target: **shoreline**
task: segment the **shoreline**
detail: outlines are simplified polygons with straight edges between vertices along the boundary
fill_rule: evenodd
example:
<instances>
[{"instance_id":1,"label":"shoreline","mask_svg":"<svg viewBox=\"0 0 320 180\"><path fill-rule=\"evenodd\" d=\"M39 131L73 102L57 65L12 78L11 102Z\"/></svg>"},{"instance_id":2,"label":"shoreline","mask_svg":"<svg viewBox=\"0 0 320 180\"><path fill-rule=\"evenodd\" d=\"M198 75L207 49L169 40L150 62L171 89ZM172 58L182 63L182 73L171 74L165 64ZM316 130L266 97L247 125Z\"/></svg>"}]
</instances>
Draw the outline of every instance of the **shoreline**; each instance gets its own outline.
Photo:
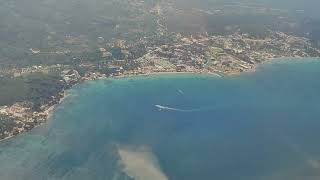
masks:
<instances>
[{"instance_id":1,"label":"shoreline","mask_svg":"<svg viewBox=\"0 0 320 180\"><path fill-rule=\"evenodd\" d=\"M11 135L6 137L2 139L0 139L0 143L4 142L7 140L9 140L18 136L21 134L28 132L42 125L43 124L48 122L52 117L55 112L56 108L70 95L67 91L77 85L87 82L99 80L116 79L123 79L133 77L145 76L146 77L150 76L165 75L181 75L185 74L196 75L208 75L218 77L222 77L227 76L229 75L225 74L223 76L216 73L210 72L205 72L185 71L180 72L174 71L164 71L162 72L150 72L143 74L126 74L117 76L107 77L102 77L95 79L83 79L72 85L63 91L63 95L59 100L59 102L49 106L46 110L38 112L40 113L44 113L46 114L46 118L42 121L30 129L29 130L25 130L15 135Z\"/></svg>"},{"instance_id":2,"label":"shoreline","mask_svg":"<svg viewBox=\"0 0 320 180\"><path fill-rule=\"evenodd\" d=\"M205 75L219 77L223 77L227 75L221 75L217 73L207 72L189 72L185 71L181 72L171 71L164 71L162 72L153 72L141 74L126 74L118 76L109 77L103 78L101 79L120 79L133 77L146 76L144 77L151 76L155 76L160 75L158 76L165 75Z\"/></svg>"},{"instance_id":3,"label":"shoreline","mask_svg":"<svg viewBox=\"0 0 320 180\"><path fill-rule=\"evenodd\" d=\"M303 58L295 58L290 59L290 57L285 57L281 58L278 58L268 59L260 63L254 65L253 68L247 69L246 71L234 73L221 73L222 75L219 74L219 73L207 71L183 71L179 72L175 71L150 72L138 74L130 73L117 76L106 77L102 77L90 79L82 79L80 80L61 92L59 93L63 93L62 97L60 98L58 102L50 106L45 110L44 111L40 111L39 113L43 113L47 116L44 120L37 124L33 127L31 129L25 130L17 134L6 137L2 139L0 139L0 143L15 137L19 135L30 131L35 128L40 126L43 124L48 122L52 117L55 112L56 108L67 98L68 98L70 94L67 91L77 85L87 82L99 80L114 79L122 79L126 78L143 76L148 77L148 76L167 75L181 75L185 74L194 75L205 75L217 77L219 78L231 76L238 76L242 74L251 73L249 74L254 73L263 65L282 61L287 61L285 62L291 61L294 59L295 61L299 60L304 61L306 60ZM320 59L319 57L316 57L312 58L306 58L311 60L315 58Z\"/></svg>"},{"instance_id":4,"label":"shoreline","mask_svg":"<svg viewBox=\"0 0 320 180\"><path fill-rule=\"evenodd\" d=\"M47 122L53 115L57 107L58 106L64 101L65 101L66 98L69 97L70 94L68 92L64 91L63 93L63 97L61 98L60 99L58 103L54 104L48 108L48 109L44 111L47 115L47 119L43 122ZM72 85L71 89L73 87Z\"/></svg>"},{"instance_id":5,"label":"shoreline","mask_svg":"<svg viewBox=\"0 0 320 180\"><path fill-rule=\"evenodd\" d=\"M18 136L21 134L28 132L48 122L52 117L55 112L56 108L71 94L69 94L65 91L68 90L67 88L63 93L63 95L59 100L59 102L48 107L46 110L45 110L41 112L46 114L46 118L42 121L34 126L34 127L29 130L26 130L15 135L13 135L6 137L2 139L0 139L0 143L5 142L7 140L9 140ZM72 88L73 87L72 85L69 89Z\"/></svg>"}]
</instances>

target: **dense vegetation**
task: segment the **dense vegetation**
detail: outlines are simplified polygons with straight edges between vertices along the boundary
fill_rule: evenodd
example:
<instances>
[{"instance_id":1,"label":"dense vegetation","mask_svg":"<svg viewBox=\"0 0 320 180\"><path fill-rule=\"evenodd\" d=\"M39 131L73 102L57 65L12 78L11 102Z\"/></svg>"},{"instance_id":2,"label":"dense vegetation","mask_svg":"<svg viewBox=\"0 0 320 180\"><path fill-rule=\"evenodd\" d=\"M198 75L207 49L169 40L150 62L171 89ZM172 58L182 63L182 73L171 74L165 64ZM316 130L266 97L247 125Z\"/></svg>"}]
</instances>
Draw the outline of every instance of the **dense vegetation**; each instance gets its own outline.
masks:
<instances>
[{"instance_id":1,"label":"dense vegetation","mask_svg":"<svg viewBox=\"0 0 320 180\"><path fill-rule=\"evenodd\" d=\"M83 62L98 63L101 59L101 53L98 49L118 39L123 39L134 42L142 37L152 37L156 34L157 22L154 14L148 11L159 2L172 2L173 8L164 9L164 16L163 20L168 27L169 31L187 33L196 33L206 31L210 34L229 34L238 31L255 36L262 37L266 35L270 29L294 33L312 38L316 45L320 39L320 16L309 17L314 14L314 8L309 6L320 4L312 0L302 1L296 0L294 4L289 0L274 1L258 0L145 0L143 6L139 6L140 0L75 0L71 1L59 0L30 0L26 1L16 0L0 0L0 69L38 65L67 64L73 66L83 76L85 71L76 65ZM46 101L63 89L60 76L56 74L32 74L15 78L0 77L0 106L26 100L35 102L37 108ZM143 45L138 45L129 50L134 57L140 57L147 51ZM124 55L119 48L115 47L108 50L112 53L112 59L122 59ZM222 14L193 13L192 9L199 9L212 12L223 10ZM168 37L157 38L157 42L166 41ZM260 6L270 8L265 12L259 10ZM241 6L245 2L250 8ZM178 9L186 10L182 14ZM309 9L313 11L296 11ZM277 7L281 10L270 10ZM149 38L148 42L154 40ZM34 53L38 51L42 53Z\"/></svg>"},{"instance_id":2,"label":"dense vegetation","mask_svg":"<svg viewBox=\"0 0 320 180\"><path fill-rule=\"evenodd\" d=\"M18 78L4 78L0 79L0 106L5 105L9 105L15 102L20 101L27 101L34 102L34 107L37 111L39 107L51 100L52 100L52 96L56 96L64 87L64 82L60 81L60 77L54 74L33 73L26 76L22 76Z\"/></svg>"},{"instance_id":3,"label":"dense vegetation","mask_svg":"<svg viewBox=\"0 0 320 180\"><path fill-rule=\"evenodd\" d=\"M3 69L6 66L26 66L32 64L68 63L72 56L76 56L83 52L90 52L97 46L99 37L109 41L113 38L125 38L127 37L134 38L135 34L130 32L153 31L150 21L151 16L146 16L143 10L132 6L127 0L93 0L89 1L85 0L66 1L62 0L31 0L27 1L13 0L12 1L0 0L0 14L1 18L0 25L0 65ZM31 53L30 48L41 50L42 53L36 56ZM55 53L54 52L62 52L66 51L71 53Z\"/></svg>"},{"instance_id":4,"label":"dense vegetation","mask_svg":"<svg viewBox=\"0 0 320 180\"><path fill-rule=\"evenodd\" d=\"M236 32L249 33L247 34L260 37L267 35L270 30L277 31L282 31L288 33L307 37L313 40L315 44L319 44L320 38L320 14L318 13L318 9L320 2L316 0L232 0L200 0L196 1L190 0L170 0L176 4L177 8L186 10L185 14L172 13L167 17L169 30L177 32L193 33L206 31L212 34L224 35ZM192 12L192 9L202 9L205 13L199 14Z\"/></svg>"}]
</instances>

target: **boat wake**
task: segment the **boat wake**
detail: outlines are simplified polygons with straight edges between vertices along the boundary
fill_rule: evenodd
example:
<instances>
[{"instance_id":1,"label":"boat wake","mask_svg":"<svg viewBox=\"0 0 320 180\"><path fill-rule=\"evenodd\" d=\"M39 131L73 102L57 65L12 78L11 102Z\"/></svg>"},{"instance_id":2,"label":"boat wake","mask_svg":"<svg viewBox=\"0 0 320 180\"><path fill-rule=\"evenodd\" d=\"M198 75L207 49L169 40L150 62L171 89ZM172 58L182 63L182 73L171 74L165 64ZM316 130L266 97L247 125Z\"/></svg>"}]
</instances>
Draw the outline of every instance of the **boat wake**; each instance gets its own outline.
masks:
<instances>
[{"instance_id":1,"label":"boat wake","mask_svg":"<svg viewBox=\"0 0 320 180\"><path fill-rule=\"evenodd\" d=\"M180 89L177 90L180 95L184 95L184 92Z\"/></svg>"},{"instance_id":2,"label":"boat wake","mask_svg":"<svg viewBox=\"0 0 320 180\"><path fill-rule=\"evenodd\" d=\"M206 111L214 109L214 107L199 108L197 109L182 109L170 107L159 105L155 105L156 109L157 107L159 111L170 111L185 112L193 112Z\"/></svg>"}]
</instances>

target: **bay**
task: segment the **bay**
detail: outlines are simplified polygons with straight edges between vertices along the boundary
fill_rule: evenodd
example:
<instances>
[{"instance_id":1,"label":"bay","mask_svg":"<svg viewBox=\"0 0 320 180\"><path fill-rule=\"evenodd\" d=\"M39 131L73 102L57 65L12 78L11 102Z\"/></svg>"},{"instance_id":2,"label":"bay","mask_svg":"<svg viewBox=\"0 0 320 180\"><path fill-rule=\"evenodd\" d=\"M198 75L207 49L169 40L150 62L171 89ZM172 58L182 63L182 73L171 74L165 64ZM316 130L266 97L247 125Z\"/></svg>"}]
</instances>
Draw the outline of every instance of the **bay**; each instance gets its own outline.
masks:
<instances>
[{"instance_id":1,"label":"bay","mask_svg":"<svg viewBox=\"0 0 320 180\"><path fill-rule=\"evenodd\" d=\"M318 139L320 135L320 63L319 59L287 59L265 64L259 67L256 73L245 73L238 76L219 77L210 75L178 74L141 76L127 78L92 81L78 85L67 91L69 95L63 103L59 105L51 119L45 124L31 131L0 143L0 179L10 180L65 179L69 180L98 179L135 179L210 180L214 179L225 180L245 180L320 179L320 145Z\"/></svg>"}]
</instances>

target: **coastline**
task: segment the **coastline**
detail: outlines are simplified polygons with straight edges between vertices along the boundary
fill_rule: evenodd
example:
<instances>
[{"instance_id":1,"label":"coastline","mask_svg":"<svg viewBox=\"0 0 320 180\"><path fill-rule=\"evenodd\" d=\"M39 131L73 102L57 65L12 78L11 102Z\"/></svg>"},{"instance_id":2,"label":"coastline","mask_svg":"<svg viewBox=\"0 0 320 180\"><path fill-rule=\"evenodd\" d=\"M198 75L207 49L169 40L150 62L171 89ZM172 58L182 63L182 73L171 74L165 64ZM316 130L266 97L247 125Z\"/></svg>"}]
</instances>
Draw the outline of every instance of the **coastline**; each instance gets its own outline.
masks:
<instances>
[{"instance_id":1,"label":"coastline","mask_svg":"<svg viewBox=\"0 0 320 180\"><path fill-rule=\"evenodd\" d=\"M208 75L218 77L222 77L227 75L228 74L224 74L223 76L216 73L211 72L207 72L187 71L178 72L176 71L165 71L161 72L151 72L138 74L130 73L116 76L108 77L103 77L87 79L82 79L77 82L73 84L69 87L63 90L64 91L59 94L63 93L62 97L60 98L58 102L51 105L43 111L37 112L40 113L44 113L46 116L46 118L33 126L32 128L27 130L27 129L20 132L18 134L10 135L2 139L0 139L0 143L32 130L33 129L42 125L43 124L48 122L50 118L52 118L53 114L54 114L56 109L69 95L67 91L75 86L86 82L98 80L115 79L122 79L126 78L143 76L148 77L148 76L167 75L183 75L187 74L192 75Z\"/></svg>"},{"instance_id":2,"label":"coastline","mask_svg":"<svg viewBox=\"0 0 320 180\"><path fill-rule=\"evenodd\" d=\"M206 75L210 76L221 77L225 76L225 74L223 75L217 74L219 73L205 72L207 73L199 72L191 72L183 71L185 72L168 71L165 71L161 72L153 72L141 74L126 74L118 76L109 77L105 78L101 78L104 79L118 79L134 77L145 76L145 77L150 76L173 75Z\"/></svg>"},{"instance_id":3,"label":"coastline","mask_svg":"<svg viewBox=\"0 0 320 180\"><path fill-rule=\"evenodd\" d=\"M128 72L125 74L120 75L116 76L107 77L91 78L87 79L83 78L78 81L67 88L63 90L64 91L59 94L63 94L60 98L58 102L53 104L43 111L38 112L40 113L44 113L46 115L45 119L34 125L31 129L27 129L17 134L16 134L0 139L0 143L5 141L6 140L13 138L20 134L27 132L35 128L40 126L44 123L47 123L50 118L52 118L53 114L54 114L56 109L69 95L67 91L77 85L90 81L100 80L111 79L119 79L126 78L143 76L148 77L148 76L167 75L182 75L186 74L191 75L205 75L217 77L219 78L231 76L238 76L242 74L250 73L255 73L259 67L260 67L266 64L273 63L281 61L286 61L284 62L292 61L292 59L297 60L301 60L305 61L305 59L301 58L295 58L285 57L283 58L278 58L268 59L260 63L254 65L253 68L247 69L246 71L238 73L239 72L231 73L222 73L222 75L219 74L215 72L205 71L183 71L179 72L175 71L166 71L154 72L156 71L151 72L136 74ZM313 60L315 58L319 58L314 56Z\"/></svg>"},{"instance_id":4,"label":"coastline","mask_svg":"<svg viewBox=\"0 0 320 180\"><path fill-rule=\"evenodd\" d=\"M0 143L4 142L5 141L13 138L19 135L27 132L32 130L33 129L38 127L45 123L47 123L51 118L55 112L56 108L70 95L65 91L64 90L63 95L59 100L59 102L50 106L45 110L42 112L46 114L46 118L42 121L34 126L34 127L29 130L26 130L17 134L18 135L14 135L8 136L2 139L0 139ZM74 86L69 87L71 88Z\"/></svg>"},{"instance_id":5,"label":"coastline","mask_svg":"<svg viewBox=\"0 0 320 180\"><path fill-rule=\"evenodd\" d=\"M48 108L48 109L44 111L47 115L47 118L45 122L47 122L53 115L58 105L59 106L70 94L68 92L64 91L63 94L62 98L60 98L59 102L56 104L54 104ZM71 89L73 87L72 85Z\"/></svg>"}]
</instances>

